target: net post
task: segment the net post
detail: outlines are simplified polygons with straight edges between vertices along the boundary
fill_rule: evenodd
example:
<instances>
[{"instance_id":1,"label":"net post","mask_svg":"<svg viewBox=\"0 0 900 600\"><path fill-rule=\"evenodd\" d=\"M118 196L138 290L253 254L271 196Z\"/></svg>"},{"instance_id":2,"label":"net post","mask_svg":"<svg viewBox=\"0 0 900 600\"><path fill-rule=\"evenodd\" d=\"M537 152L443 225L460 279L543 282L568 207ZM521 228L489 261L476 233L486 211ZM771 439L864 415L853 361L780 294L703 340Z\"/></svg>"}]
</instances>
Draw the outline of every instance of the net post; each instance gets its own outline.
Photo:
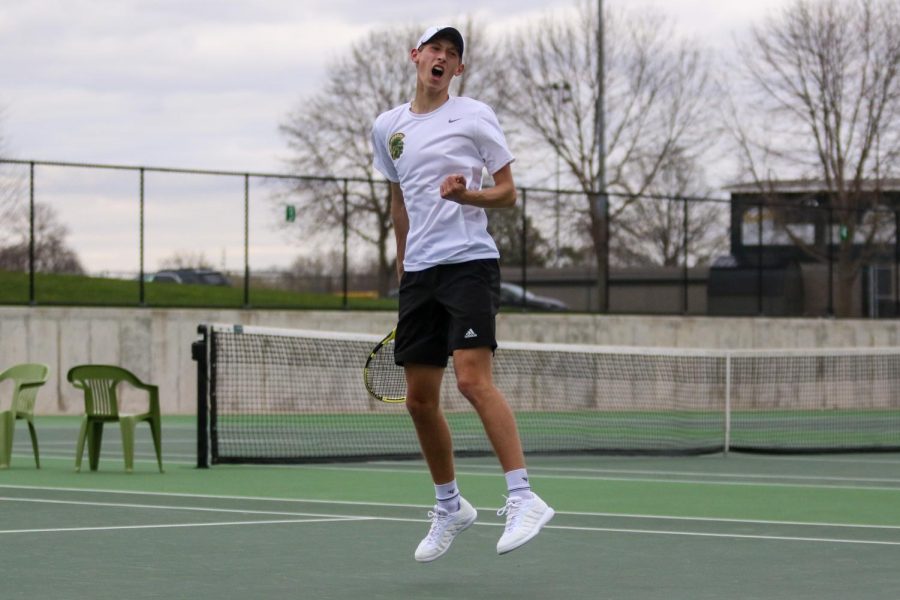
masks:
<instances>
[{"instance_id":1,"label":"net post","mask_svg":"<svg viewBox=\"0 0 900 600\"><path fill-rule=\"evenodd\" d=\"M726 351L725 358L725 396L724 419L724 440L723 455L728 456L730 450L731 436L731 395L732 363L732 354Z\"/></svg>"},{"instance_id":2,"label":"net post","mask_svg":"<svg viewBox=\"0 0 900 600\"><path fill-rule=\"evenodd\" d=\"M208 340L207 327L203 325L198 325L198 332L203 338L193 342L191 346L192 359L197 362L197 468L209 468L209 447L208 406L207 402L208 392L207 380L208 376L207 364Z\"/></svg>"}]
</instances>

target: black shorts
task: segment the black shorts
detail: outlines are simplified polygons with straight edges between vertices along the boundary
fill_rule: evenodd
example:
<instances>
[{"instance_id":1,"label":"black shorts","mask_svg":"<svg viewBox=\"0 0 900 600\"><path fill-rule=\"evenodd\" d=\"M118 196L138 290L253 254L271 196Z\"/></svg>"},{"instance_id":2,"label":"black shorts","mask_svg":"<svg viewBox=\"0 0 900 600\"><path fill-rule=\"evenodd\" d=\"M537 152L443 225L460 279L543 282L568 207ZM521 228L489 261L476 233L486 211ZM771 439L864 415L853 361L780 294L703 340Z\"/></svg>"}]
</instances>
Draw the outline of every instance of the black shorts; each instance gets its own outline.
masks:
<instances>
[{"instance_id":1,"label":"black shorts","mask_svg":"<svg viewBox=\"0 0 900 600\"><path fill-rule=\"evenodd\" d=\"M432 267L421 271L403 273L399 293L399 313L394 352L395 362L399 365L410 363L446 367L449 355L456 349L486 347L496 350L495 318L499 308L500 286L499 263L495 258Z\"/></svg>"}]
</instances>

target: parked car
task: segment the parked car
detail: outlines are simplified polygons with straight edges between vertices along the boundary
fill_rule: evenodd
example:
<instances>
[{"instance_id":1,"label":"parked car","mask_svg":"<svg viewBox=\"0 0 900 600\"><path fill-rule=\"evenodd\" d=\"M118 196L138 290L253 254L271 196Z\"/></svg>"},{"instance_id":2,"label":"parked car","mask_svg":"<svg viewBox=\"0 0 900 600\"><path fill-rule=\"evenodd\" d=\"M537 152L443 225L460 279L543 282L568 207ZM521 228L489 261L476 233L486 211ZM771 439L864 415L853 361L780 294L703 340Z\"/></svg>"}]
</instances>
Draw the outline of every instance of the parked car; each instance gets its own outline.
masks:
<instances>
[{"instance_id":1,"label":"parked car","mask_svg":"<svg viewBox=\"0 0 900 600\"><path fill-rule=\"evenodd\" d=\"M189 268L185 269L179 269L161 270L154 274L152 278L152 282L163 282L185 284L194 284L220 286L229 286L232 284L225 275L219 271L204 269L198 269Z\"/></svg>"},{"instance_id":2,"label":"parked car","mask_svg":"<svg viewBox=\"0 0 900 600\"><path fill-rule=\"evenodd\" d=\"M524 304L525 308L534 310L555 311L566 311L570 308L565 303L555 298L537 295L529 291L527 292L520 286L516 284L505 282L501 282L500 299L501 306L516 307L520 308L523 307L523 294L525 299ZM388 294L388 298L399 298L399 290L396 288L392 288Z\"/></svg>"},{"instance_id":3,"label":"parked car","mask_svg":"<svg viewBox=\"0 0 900 600\"><path fill-rule=\"evenodd\" d=\"M554 311L566 311L570 309L565 303L555 298L538 295L524 289L519 285L507 282L501 282L500 299L501 306L516 307L535 310Z\"/></svg>"}]
</instances>

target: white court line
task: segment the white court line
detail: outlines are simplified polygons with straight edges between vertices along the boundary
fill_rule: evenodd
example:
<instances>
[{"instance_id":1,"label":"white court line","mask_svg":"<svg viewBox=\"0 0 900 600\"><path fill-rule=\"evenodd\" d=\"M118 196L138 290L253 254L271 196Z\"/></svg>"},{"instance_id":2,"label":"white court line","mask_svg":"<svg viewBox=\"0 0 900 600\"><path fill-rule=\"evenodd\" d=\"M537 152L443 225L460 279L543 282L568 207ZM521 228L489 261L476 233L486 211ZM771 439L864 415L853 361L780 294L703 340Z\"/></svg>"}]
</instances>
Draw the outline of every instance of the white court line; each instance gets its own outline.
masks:
<instances>
[{"instance_id":1,"label":"white court line","mask_svg":"<svg viewBox=\"0 0 900 600\"><path fill-rule=\"evenodd\" d=\"M879 525L844 523L830 523L806 521L795 521L727 518L717 517L699 517L664 515L655 515L620 513L586 512L573 511L563 512L557 510L557 514L565 515L610 518L681 521L688 521L720 523L751 524L782 526L841 528L900 530L900 525Z\"/></svg>"},{"instance_id":2,"label":"white court line","mask_svg":"<svg viewBox=\"0 0 900 600\"><path fill-rule=\"evenodd\" d=\"M178 457L195 458L195 454L164 453L163 458L164 464L181 465L196 465L196 460L186 461L173 460L168 457ZM62 460L75 462L74 451L70 454L45 454L42 450L40 459ZM155 454L148 453L136 452L134 458L135 462L156 464L156 459ZM12 455L13 458L27 459L33 460L33 454L29 451L23 450L21 453L15 452ZM101 461L122 461L122 456L113 454L106 456L101 456Z\"/></svg>"},{"instance_id":3,"label":"white court line","mask_svg":"<svg viewBox=\"0 0 900 600\"><path fill-rule=\"evenodd\" d=\"M694 460L713 460L736 461L744 460L785 462L789 461L800 462L828 462L858 464L884 464L900 466L900 452L895 451L875 452L870 454L865 452L832 455L827 453L815 456L783 454L772 454L749 452L733 451L727 455L720 452L684 456L674 455L634 455L598 454L593 456L600 459L620 461L625 461L646 459L661 460L681 460L685 459ZM483 435L476 435L472 434L471 439L484 439ZM399 461L376 461L386 464ZM898 456L896 460L882 455ZM188 443L196 443L196 439L190 439ZM875 454L879 454L879 458L869 458ZM411 464L421 461L411 460ZM471 460L479 460L472 456Z\"/></svg>"},{"instance_id":4,"label":"white court line","mask_svg":"<svg viewBox=\"0 0 900 600\"><path fill-rule=\"evenodd\" d=\"M585 473L589 474L598 473L654 475L666 475L725 478L723 477L758 479L813 480L845 482L900 483L900 478L873 478L803 475L761 474L726 473L716 473L689 471L680 471L641 469L626 469L575 467L552 467L528 466L529 472L540 472L547 471L558 472ZM466 465L462 468L468 469L472 468L490 470L496 473L498 468L496 465ZM380 464L401 466L405 463L395 461L386 461ZM545 473L540 476L545 478Z\"/></svg>"},{"instance_id":5,"label":"white court line","mask_svg":"<svg viewBox=\"0 0 900 600\"><path fill-rule=\"evenodd\" d=\"M738 477L776 479L795 479L871 482L896 482L897 486L847 485L799 483L784 483L776 481L719 481L691 479L636 477L591 476L588 472L584 475L565 475L542 473L540 478L547 479L603 481L734 486L773 487L883 491L893 491L900 492L900 479L874 478L852 478L801 476L724 474L693 472L625 470L607 470L614 473L655 474L666 475L704 477ZM352 467L341 464L333 466L313 464L268 465L266 467L339 471L394 473L411 474L428 474L428 470L421 466L407 469L397 468L383 468L378 465L395 463L372 463L365 467ZM457 468L457 475L477 477L497 477L496 467L491 467L494 473L484 473L466 470L470 465ZM169 460L164 456L164 463L175 465L195 465L194 461ZM135 462L156 463L155 456L151 455L146 459L140 458L136 455ZM47 459L72 460L70 456L47 455ZM228 465L232 468L259 468L259 465ZM32 456L24 454L13 454L14 458L28 458ZM529 470L536 472L543 469L530 467ZM103 460L115 460L117 457L107 457ZM479 465L475 468L489 468ZM548 469L558 471L567 469Z\"/></svg>"},{"instance_id":6,"label":"white court line","mask_svg":"<svg viewBox=\"0 0 900 600\"><path fill-rule=\"evenodd\" d=\"M529 467L529 471L542 472L542 477L547 477L546 471L552 472L591 473L651 474L692 476L787 479L835 481L894 482L900 484L900 478L866 478L804 475L721 473L657 470L599 468L587 467L545 467L538 465ZM408 469L397 469L397 472L424 472L424 464L419 461L360 461L367 465L358 469L382 469L380 465L408 466ZM498 466L494 464L472 464L460 463L460 469L482 469L497 472ZM296 464L279 464L265 465L269 468L300 468L309 467L324 468L313 463L298 463ZM836 462L895 465L900 466L900 461L856 461L849 459ZM196 453L167 453L166 456L195 459ZM155 455L147 452L135 454L148 457L148 462L155 462ZM817 460L812 458L807 459L786 457L779 457L777 461L796 460ZM30 457L30 449L24 447L21 453L13 456ZM63 455L49 455L49 458L66 459L72 458L68 453ZM258 467L258 465L245 465L235 464L228 467ZM195 460L174 464L195 464ZM821 462L828 462L825 458ZM352 467L338 467L345 469Z\"/></svg>"},{"instance_id":7,"label":"white court line","mask_svg":"<svg viewBox=\"0 0 900 600\"><path fill-rule=\"evenodd\" d=\"M152 529L247 525L286 524L291 523L314 523L356 521L378 521L422 523L422 519L348 515L329 515L324 518L243 521L221 522L117 526L0 530L0 534L47 533ZM900 541L866 540L857 540L834 538L717 533L689 531L675 531L639 529L546 525L545 530L565 530L583 532L599 532L656 535L700 537L773 541L788 541L814 543L837 543L844 544L900 546ZM145 505L111 504L110 505L139 508L182 509L182 507L164 507ZM504 526L500 523L476 523L476 525L497 527ZM59 501L65 504L94 504L73 502ZM195 510L205 510L199 507Z\"/></svg>"},{"instance_id":8,"label":"white court line","mask_svg":"<svg viewBox=\"0 0 900 600\"><path fill-rule=\"evenodd\" d=\"M125 508L151 509L164 510L204 512L250 514L313 517L331 517L335 515L328 513L319 513L284 511L268 511L203 507L140 504L132 503L124 503L64 500L60 500L37 498L7 497L0 497L0 501L74 505L86 506L91 507L95 506Z\"/></svg>"},{"instance_id":9,"label":"white court line","mask_svg":"<svg viewBox=\"0 0 900 600\"><path fill-rule=\"evenodd\" d=\"M606 476L542 474L540 479L634 482L674 484L686 484L730 486L771 487L860 490L875 491L889 491L900 492L900 480L896 480L898 484L896 487L884 486L866 486L796 483L766 482L738 481L715 481L691 479L677 479L638 477L614 477ZM380 468L373 463L370 467L329 466L321 465L305 465L305 468L317 470L338 470L360 472L371 472L417 474L428 474L427 470L422 468L418 470L412 469ZM498 477L497 473L486 473L466 471L467 467L457 468L457 475L476 477ZM743 475L732 475L738 477L743 477Z\"/></svg>"},{"instance_id":10,"label":"white court line","mask_svg":"<svg viewBox=\"0 0 900 600\"><path fill-rule=\"evenodd\" d=\"M790 475L732 474L696 472L698 476L724 477L729 476L737 477L782 478L859 481L892 481L900 483L900 479L862 478L846 478L822 476ZM826 458L778 456L777 463L790 461L882 465L895 465L900 467L900 461ZM685 474L685 472L642 470L625 470L582 467L545 467L538 465L531 465L528 471L574 472L603 472ZM411 471L415 468L423 468L419 461L402 462L398 461L374 461L366 463L373 466L382 465L409 465ZM188 461L166 461L175 464L195 464L196 453L165 453L164 458L171 457L193 459ZM32 458L31 448L23 443L14 448L13 458ZM485 464L461 463L462 468L494 470L498 468L496 464ZM65 460L74 458L69 452L65 454L47 454L45 458ZM137 452L134 458L147 457L147 462L155 462L155 456L150 452ZM299 464L266 465L266 467L299 468L310 465ZM766 457L748 454L740 457L764 461ZM723 457L713 455L692 457L692 459L702 460ZM53 445L52 443L41 443L41 447ZM66 449L74 444L64 444ZM228 465L233 468L242 465ZM187 440L193 444L196 440Z\"/></svg>"},{"instance_id":11,"label":"white court line","mask_svg":"<svg viewBox=\"0 0 900 600\"><path fill-rule=\"evenodd\" d=\"M245 500L288 503L296 503L396 508L431 509L432 505L313 499L223 495L214 495L183 493L126 491L88 488L72 488L41 486L29 486L0 484L0 488L66 492L83 492L88 493L157 496L172 498L181 498L223 500ZM710 522L788 526L874 529L884 529L889 530L900 529L900 525L883 525L790 521L705 517L594 512L570 511L557 511L556 515L635 519ZM181 507L171 507L176 510L203 510L227 512L243 512L263 514L302 515L315 516L319 513L310 513L247 511L239 509L220 509ZM153 508L159 505L137 505L124 503L120 506L143 506ZM79 501L64 501L46 500L51 502L79 504ZM489 512L496 509L490 507L475 507L479 510ZM421 522L421 519L397 519L402 521ZM377 517L382 520L391 520L386 517ZM93 505L98 503L90 502L85 504ZM14 496L9 500L17 500Z\"/></svg>"},{"instance_id":12,"label":"white court line","mask_svg":"<svg viewBox=\"0 0 900 600\"><path fill-rule=\"evenodd\" d=\"M704 471L676 471L649 469L616 469L581 467L561 467L557 468L547 468L553 471L563 471L575 473L615 473L623 475L675 475L687 477L728 477L752 479L794 479L802 481L835 481L852 482L857 481L865 483L895 483L900 484L900 477L840 477L828 475L790 475L755 473L711 473ZM545 467L538 467L530 470L541 471Z\"/></svg>"},{"instance_id":13,"label":"white court line","mask_svg":"<svg viewBox=\"0 0 900 600\"><path fill-rule=\"evenodd\" d=\"M77 417L69 423L58 423L54 424L44 420L39 424L38 428L42 431L58 431L77 432L79 428L79 418ZM185 432L196 433L197 429L196 426L167 425L164 419L163 424L163 433L170 432ZM40 420L43 415L36 415L35 418ZM110 426L116 430L119 429L114 425Z\"/></svg>"},{"instance_id":14,"label":"white court line","mask_svg":"<svg viewBox=\"0 0 900 600\"><path fill-rule=\"evenodd\" d=\"M811 462L842 463L859 464L883 464L900 466L900 459L896 460L892 460L887 458L863 458L861 455L859 458L822 456L800 456L778 455L777 462L788 461ZM740 459L747 459L758 460L773 459L774 456L751 453L738 453Z\"/></svg>"},{"instance_id":15,"label":"white court line","mask_svg":"<svg viewBox=\"0 0 900 600\"><path fill-rule=\"evenodd\" d=\"M860 540L855 540L832 538L825 538L782 536L754 535L744 534L724 534L716 533L655 530L605 528L586 528L563 526L548 526L544 529L551 529L604 532L638 534L662 535L743 539L774 541L790 541L816 543L837 543L846 544L877 545L900 546L900 541Z\"/></svg>"},{"instance_id":16,"label":"white court line","mask_svg":"<svg viewBox=\"0 0 900 600\"><path fill-rule=\"evenodd\" d=\"M834 543L868 545L877 545L900 546L900 541L864 540L791 536L780 536L718 533L640 529L589 527L575 526L545 525L543 529L548 530L563 530L583 532L603 532L635 534L722 538L773 541L791 541L813 543ZM421 524L422 520L390 517L370 517L369 521L412 522ZM504 527L504 523L481 523L477 522L473 525L483 526Z\"/></svg>"},{"instance_id":17,"label":"white court line","mask_svg":"<svg viewBox=\"0 0 900 600\"><path fill-rule=\"evenodd\" d=\"M372 520L366 517L347 518L343 517L321 519L302 519L268 520L221 522L141 525L84 527L6 530L0 530L0 534L18 534L49 533L128 530L206 527L254 525L314 523Z\"/></svg>"},{"instance_id":18,"label":"white court line","mask_svg":"<svg viewBox=\"0 0 900 600\"><path fill-rule=\"evenodd\" d=\"M51 447L61 447L74 449L78 438L74 438L70 441L40 441L40 448ZM196 439L177 439L163 438L163 444L196 444ZM112 439L103 439L103 447L109 446L122 448L121 439L116 439L113 435ZM14 446L23 451L30 450L30 445L27 439L20 442L17 441ZM150 439L146 443L151 444Z\"/></svg>"}]
</instances>

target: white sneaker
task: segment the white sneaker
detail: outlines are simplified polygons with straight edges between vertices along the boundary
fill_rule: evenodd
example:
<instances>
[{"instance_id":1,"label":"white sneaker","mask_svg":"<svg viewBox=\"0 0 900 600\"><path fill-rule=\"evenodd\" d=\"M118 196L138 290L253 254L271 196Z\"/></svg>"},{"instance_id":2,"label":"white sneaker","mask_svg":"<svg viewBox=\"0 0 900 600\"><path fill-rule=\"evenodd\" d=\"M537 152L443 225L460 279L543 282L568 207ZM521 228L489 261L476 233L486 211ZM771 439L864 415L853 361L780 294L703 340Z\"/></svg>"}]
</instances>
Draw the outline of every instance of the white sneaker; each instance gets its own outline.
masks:
<instances>
[{"instance_id":1,"label":"white sneaker","mask_svg":"<svg viewBox=\"0 0 900 600\"><path fill-rule=\"evenodd\" d=\"M524 499L520 497L508 497L505 505L496 512L500 516L506 515L506 524L504 532L497 544L497 552L501 555L512 551L528 542L538 534L543 526L554 516L555 511L536 495L529 499Z\"/></svg>"},{"instance_id":2,"label":"white sneaker","mask_svg":"<svg viewBox=\"0 0 900 600\"><path fill-rule=\"evenodd\" d=\"M419 544L414 555L417 562L430 562L440 557L448 551L451 544L457 535L472 525L477 517L477 511L464 498L460 497L460 509L452 514L437 506L427 514L432 520L431 527L427 535Z\"/></svg>"}]
</instances>

